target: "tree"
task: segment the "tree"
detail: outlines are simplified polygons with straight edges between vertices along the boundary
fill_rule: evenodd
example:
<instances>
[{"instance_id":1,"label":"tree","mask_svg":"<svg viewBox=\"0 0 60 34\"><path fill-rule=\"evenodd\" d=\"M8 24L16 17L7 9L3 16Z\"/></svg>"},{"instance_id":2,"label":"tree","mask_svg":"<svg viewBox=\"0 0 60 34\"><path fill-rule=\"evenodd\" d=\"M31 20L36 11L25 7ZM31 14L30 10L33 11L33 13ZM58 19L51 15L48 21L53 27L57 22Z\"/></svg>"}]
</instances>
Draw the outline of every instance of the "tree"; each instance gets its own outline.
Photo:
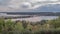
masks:
<instances>
[{"instance_id":1,"label":"tree","mask_svg":"<svg viewBox=\"0 0 60 34\"><path fill-rule=\"evenodd\" d=\"M22 25L24 28L25 30L27 27L28 23L26 21L22 21Z\"/></svg>"},{"instance_id":2,"label":"tree","mask_svg":"<svg viewBox=\"0 0 60 34\"><path fill-rule=\"evenodd\" d=\"M5 22L3 18L0 18L0 34L2 32L3 28L4 26L5 28Z\"/></svg>"},{"instance_id":3,"label":"tree","mask_svg":"<svg viewBox=\"0 0 60 34\"><path fill-rule=\"evenodd\" d=\"M15 26L15 30L18 31L23 31L24 29L24 28L21 22L17 22Z\"/></svg>"},{"instance_id":4,"label":"tree","mask_svg":"<svg viewBox=\"0 0 60 34\"><path fill-rule=\"evenodd\" d=\"M56 19L48 21L48 25L49 23L51 27L58 28L60 27L60 17L57 19Z\"/></svg>"}]
</instances>

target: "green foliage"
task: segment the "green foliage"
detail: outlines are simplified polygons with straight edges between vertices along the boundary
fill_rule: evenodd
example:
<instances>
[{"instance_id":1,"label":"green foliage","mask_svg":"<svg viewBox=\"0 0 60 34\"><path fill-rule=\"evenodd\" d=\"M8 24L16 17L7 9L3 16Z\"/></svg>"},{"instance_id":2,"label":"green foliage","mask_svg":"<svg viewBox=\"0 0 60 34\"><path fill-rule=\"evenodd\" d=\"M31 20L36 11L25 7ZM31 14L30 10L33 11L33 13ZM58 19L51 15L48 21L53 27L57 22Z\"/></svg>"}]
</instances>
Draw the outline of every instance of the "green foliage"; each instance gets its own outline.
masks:
<instances>
[{"instance_id":1,"label":"green foliage","mask_svg":"<svg viewBox=\"0 0 60 34\"><path fill-rule=\"evenodd\" d=\"M0 33L2 33L2 31L4 28L2 27L5 27L5 22L3 18L0 18Z\"/></svg>"},{"instance_id":2,"label":"green foliage","mask_svg":"<svg viewBox=\"0 0 60 34\"><path fill-rule=\"evenodd\" d=\"M55 28L60 28L60 17L57 19L48 21L47 23L52 27Z\"/></svg>"},{"instance_id":3,"label":"green foliage","mask_svg":"<svg viewBox=\"0 0 60 34\"><path fill-rule=\"evenodd\" d=\"M6 27L8 31L12 31L15 27L14 22L9 19L9 20L5 22L5 27Z\"/></svg>"},{"instance_id":4,"label":"green foliage","mask_svg":"<svg viewBox=\"0 0 60 34\"><path fill-rule=\"evenodd\" d=\"M60 16L58 19L50 20L46 20L48 21L44 20L37 22L32 22L24 21L14 22L10 20L12 19L10 19L6 21L5 19L1 18L0 19L0 34L18 34L16 33L21 34L60 34Z\"/></svg>"},{"instance_id":5,"label":"green foliage","mask_svg":"<svg viewBox=\"0 0 60 34\"><path fill-rule=\"evenodd\" d=\"M22 25L24 28L25 30L27 27L28 23L26 21L22 21Z\"/></svg>"},{"instance_id":6,"label":"green foliage","mask_svg":"<svg viewBox=\"0 0 60 34\"><path fill-rule=\"evenodd\" d=\"M24 29L21 22L19 22L15 25L15 29L17 29L19 31L23 31Z\"/></svg>"}]
</instances>

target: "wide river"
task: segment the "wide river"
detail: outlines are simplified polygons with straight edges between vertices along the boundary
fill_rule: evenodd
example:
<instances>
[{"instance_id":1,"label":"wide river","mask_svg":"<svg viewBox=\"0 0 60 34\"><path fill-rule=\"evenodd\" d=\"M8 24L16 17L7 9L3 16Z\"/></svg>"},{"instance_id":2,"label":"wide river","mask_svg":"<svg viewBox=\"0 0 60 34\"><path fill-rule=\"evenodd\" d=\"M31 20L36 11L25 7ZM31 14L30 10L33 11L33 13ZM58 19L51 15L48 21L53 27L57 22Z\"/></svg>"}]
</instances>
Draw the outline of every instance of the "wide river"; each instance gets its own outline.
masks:
<instances>
[{"instance_id":1,"label":"wide river","mask_svg":"<svg viewBox=\"0 0 60 34\"><path fill-rule=\"evenodd\" d=\"M50 20L58 18L58 16L34 16L36 17L27 18L23 18L11 19L14 21L19 20L23 21L22 20L33 22L35 22L43 20Z\"/></svg>"}]
</instances>

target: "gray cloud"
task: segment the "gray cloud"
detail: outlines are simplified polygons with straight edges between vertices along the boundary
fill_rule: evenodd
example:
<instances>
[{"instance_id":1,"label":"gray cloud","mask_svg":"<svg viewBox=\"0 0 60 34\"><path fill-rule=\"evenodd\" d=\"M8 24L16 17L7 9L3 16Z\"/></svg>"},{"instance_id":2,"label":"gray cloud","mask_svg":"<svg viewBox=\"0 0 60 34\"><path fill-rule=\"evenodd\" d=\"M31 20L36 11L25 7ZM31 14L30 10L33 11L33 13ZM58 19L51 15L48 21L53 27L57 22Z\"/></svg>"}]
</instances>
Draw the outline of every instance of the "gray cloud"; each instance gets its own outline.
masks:
<instances>
[{"instance_id":1,"label":"gray cloud","mask_svg":"<svg viewBox=\"0 0 60 34\"><path fill-rule=\"evenodd\" d=\"M0 11L9 11L20 10L24 10L22 9L26 10L31 9L35 9L41 6L47 5L48 4L48 0L44 0L45 1L46 1L44 4L43 0L6 0L0 0ZM50 0L53 1L59 1L57 0ZM51 2L50 4L52 4ZM55 2L55 4L56 4L56 3Z\"/></svg>"}]
</instances>

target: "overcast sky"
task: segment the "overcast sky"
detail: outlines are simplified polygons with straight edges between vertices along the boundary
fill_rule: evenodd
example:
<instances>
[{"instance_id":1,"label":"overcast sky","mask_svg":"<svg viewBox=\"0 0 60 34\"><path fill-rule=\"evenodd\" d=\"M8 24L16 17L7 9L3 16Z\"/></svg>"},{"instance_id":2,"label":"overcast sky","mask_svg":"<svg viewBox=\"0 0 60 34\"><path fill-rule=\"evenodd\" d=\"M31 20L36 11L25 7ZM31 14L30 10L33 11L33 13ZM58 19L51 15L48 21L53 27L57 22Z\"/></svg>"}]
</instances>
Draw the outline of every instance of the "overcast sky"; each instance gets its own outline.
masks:
<instances>
[{"instance_id":1,"label":"overcast sky","mask_svg":"<svg viewBox=\"0 0 60 34\"><path fill-rule=\"evenodd\" d=\"M34 9L35 9L39 7L44 5L43 2L46 1L46 2L51 1L55 2L56 1L60 1L58 0L0 0L0 11L6 11L15 10L19 10L17 9L21 10L25 9L23 10ZM42 2L42 4L41 4L37 2Z\"/></svg>"}]
</instances>

